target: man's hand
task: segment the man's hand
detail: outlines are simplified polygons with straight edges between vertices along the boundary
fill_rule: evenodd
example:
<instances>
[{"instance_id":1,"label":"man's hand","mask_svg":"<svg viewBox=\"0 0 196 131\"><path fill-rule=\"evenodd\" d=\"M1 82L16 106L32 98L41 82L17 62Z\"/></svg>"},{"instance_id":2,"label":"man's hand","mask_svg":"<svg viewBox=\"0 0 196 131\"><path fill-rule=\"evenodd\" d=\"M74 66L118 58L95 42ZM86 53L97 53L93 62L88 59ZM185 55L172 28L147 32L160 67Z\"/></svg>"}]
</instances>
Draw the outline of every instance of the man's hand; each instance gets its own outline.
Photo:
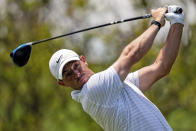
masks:
<instances>
[{"instance_id":1,"label":"man's hand","mask_svg":"<svg viewBox=\"0 0 196 131\"><path fill-rule=\"evenodd\" d=\"M166 20L170 21L170 23L171 25L176 23L180 23L180 24L184 25L184 14L183 13L177 14L179 13L174 13L178 7L179 9L180 7L173 5L172 6L168 6L168 13L165 14Z\"/></svg>"},{"instance_id":2,"label":"man's hand","mask_svg":"<svg viewBox=\"0 0 196 131\"><path fill-rule=\"evenodd\" d=\"M167 8L163 7L165 8L152 9L151 12L151 14L154 20L160 23L162 27L163 26L165 25L165 17L164 19L165 15L166 11L167 13Z\"/></svg>"},{"instance_id":3,"label":"man's hand","mask_svg":"<svg viewBox=\"0 0 196 131\"><path fill-rule=\"evenodd\" d=\"M182 9L182 8L176 5L171 5L167 6L168 10L167 13L179 13L178 10L181 9Z\"/></svg>"}]
</instances>

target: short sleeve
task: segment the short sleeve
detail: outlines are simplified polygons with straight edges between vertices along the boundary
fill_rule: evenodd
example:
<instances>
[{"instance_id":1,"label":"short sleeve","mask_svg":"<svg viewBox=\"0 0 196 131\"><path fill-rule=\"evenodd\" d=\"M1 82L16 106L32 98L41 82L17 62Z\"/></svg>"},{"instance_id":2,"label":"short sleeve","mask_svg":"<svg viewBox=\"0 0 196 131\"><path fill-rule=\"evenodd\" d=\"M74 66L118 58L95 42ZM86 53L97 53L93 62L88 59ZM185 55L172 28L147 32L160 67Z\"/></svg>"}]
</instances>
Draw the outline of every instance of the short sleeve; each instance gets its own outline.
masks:
<instances>
[{"instance_id":1,"label":"short sleeve","mask_svg":"<svg viewBox=\"0 0 196 131\"><path fill-rule=\"evenodd\" d=\"M104 71L96 74L92 76L91 77L88 81L86 85L86 92L85 90L86 95L89 100L89 101L93 102L97 104L106 105L113 104L115 100L117 100L118 95L122 89L123 85L122 81L120 79L118 74L115 69L111 66L111 67Z\"/></svg>"},{"instance_id":2,"label":"short sleeve","mask_svg":"<svg viewBox=\"0 0 196 131\"><path fill-rule=\"evenodd\" d=\"M136 72L129 73L126 78L125 81L130 82L135 85L135 86L139 88L139 78L138 71L134 71Z\"/></svg>"}]
</instances>

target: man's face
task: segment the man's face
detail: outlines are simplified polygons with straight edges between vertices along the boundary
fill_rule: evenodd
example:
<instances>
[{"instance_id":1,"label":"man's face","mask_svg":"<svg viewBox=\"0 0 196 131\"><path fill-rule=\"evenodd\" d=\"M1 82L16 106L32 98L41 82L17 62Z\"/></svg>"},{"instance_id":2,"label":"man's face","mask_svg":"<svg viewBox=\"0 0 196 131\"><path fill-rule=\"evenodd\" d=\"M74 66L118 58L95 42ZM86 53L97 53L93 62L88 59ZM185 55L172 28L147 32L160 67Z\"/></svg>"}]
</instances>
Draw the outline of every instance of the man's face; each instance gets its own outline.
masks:
<instances>
[{"instance_id":1,"label":"man's face","mask_svg":"<svg viewBox=\"0 0 196 131\"><path fill-rule=\"evenodd\" d=\"M82 59L81 57L81 60L76 61L72 61L66 64L63 69L63 79L62 81L64 86L72 87L73 89L80 90L82 87L88 80L93 73L88 67L88 65L84 58Z\"/></svg>"}]
</instances>

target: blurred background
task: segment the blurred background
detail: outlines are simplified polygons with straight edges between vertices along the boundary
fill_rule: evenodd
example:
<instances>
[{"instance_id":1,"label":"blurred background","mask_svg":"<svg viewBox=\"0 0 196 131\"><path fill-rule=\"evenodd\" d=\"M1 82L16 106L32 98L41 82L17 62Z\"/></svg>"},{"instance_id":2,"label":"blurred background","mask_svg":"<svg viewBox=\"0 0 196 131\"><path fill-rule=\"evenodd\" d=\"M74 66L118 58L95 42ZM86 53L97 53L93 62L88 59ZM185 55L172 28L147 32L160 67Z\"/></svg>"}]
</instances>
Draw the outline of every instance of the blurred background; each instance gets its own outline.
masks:
<instances>
[{"instance_id":1,"label":"blurred background","mask_svg":"<svg viewBox=\"0 0 196 131\"><path fill-rule=\"evenodd\" d=\"M177 59L169 75L162 79L152 86L151 90L145 93L150 100L157 105L164 115L174 131L196 131L196 67L196 13L196 0L160 0L158 1L150 0L58 0L0 0L0 131L96 131L103 131L82 109L80 104L72 100L70 94L72 90L64 87L58 86L56 81L50 73L48 66L48 62L52 54L56 51L63 48L73 49L80 55L86 56L90 67L94 72L102 71L112 64L118 57L122 49L132 40L138 36L149 26L152 19L141 20L115 25L86 32L55 40L34 46L31 57L27 65L21 68L14 65L11 60L9 54L14 49L20 44L32 41L36 41L50 37L63 34L80 29L105 23L117 20L124 19L149 13L151 9L166 5L175 4L183 7L185 15L185 26L180 51ZM151 50L131 71L134 71L153 63L160 49L163 45L169 29L168 21L165 26L160 31Z\"/></svg>"}]
</instances>

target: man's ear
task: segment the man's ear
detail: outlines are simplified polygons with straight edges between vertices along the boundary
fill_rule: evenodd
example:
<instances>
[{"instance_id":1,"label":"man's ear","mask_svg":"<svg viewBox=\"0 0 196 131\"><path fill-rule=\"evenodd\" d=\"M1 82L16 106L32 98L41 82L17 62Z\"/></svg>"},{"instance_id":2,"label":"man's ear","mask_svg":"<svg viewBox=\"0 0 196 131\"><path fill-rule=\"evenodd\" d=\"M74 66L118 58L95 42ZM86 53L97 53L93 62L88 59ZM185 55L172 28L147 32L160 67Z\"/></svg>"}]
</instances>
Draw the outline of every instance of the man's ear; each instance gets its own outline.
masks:
<instances>
[{"instance_id":1,"label":"man's ear","mask_svg":"<svg viewBox=\"0 0 196 131\"><path fill-rule=\"evenodd\" d=\"M84 62L86 61L84 56L80 56L80 60Z\"/></svg>"},{"instance_id":2,"label":"man's ear","mask_svg":"<svg viewBox=\"0 0 196 131\"><path fill-rule=\"evenodd\" d=\"M58 80L57 83L62 86L65 86L64 82L62 80Z\"/></svg>"},{"instance_id":3,"label":"man's ear","mask_svg":"<svg viewBox=\"0 0 196 131\"><path fill-rule=\"evenodd\" d=\"M86 62L84 55L83 57L81 54L80 59L82 61L88 66L87 60Z\"/></svg>"}]
</instances>

